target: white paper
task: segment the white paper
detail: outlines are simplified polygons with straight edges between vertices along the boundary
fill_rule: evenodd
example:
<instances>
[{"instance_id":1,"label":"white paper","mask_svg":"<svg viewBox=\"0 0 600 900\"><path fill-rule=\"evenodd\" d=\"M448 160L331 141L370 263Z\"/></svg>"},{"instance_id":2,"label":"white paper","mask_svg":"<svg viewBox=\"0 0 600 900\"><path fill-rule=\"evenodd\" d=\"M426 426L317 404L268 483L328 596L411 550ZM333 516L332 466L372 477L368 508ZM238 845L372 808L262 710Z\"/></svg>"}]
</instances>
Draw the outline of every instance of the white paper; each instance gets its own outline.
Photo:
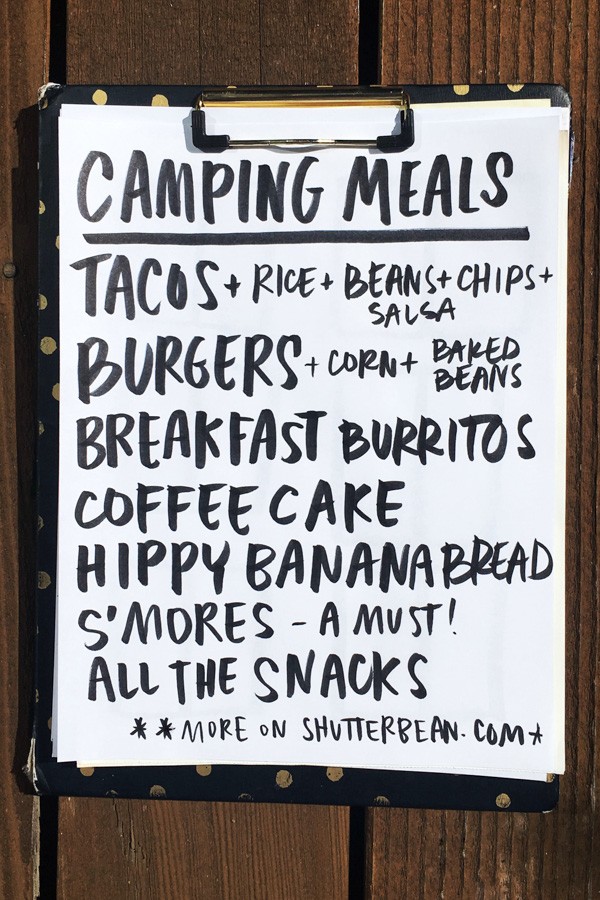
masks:
<instances>
[{"instance_id":1,"label":"white paper","mask_svg":"<svg viewBox=\"0 0 600 900\"><path fill-rule=\"evenodd\" d=\"M416 145L404 153L386 155L354 149L285 152L260 148L208 156L191 147L187 110L64 106L60 117L60 463L57 673L54 743L56 758L96 764L211 762L334 765L539 778L563 770L563 686L565 226L568 137L559 110L416 110ZM219 109L208 126L238 136L298 136L301 121L266 110L240 116ZM303 137L328 126L347 136L393 126L389 111L371 110L312 112ZM284 178L283 218L258 194L257 179ZM181 176L181 209L156 187L166 159ZM482 573L453 562L479 547ZM349 188L353 166L362 167L362 187ZM102 519L107 491L117 525ZM104 570L82 571L104 552ZM185 207L185 165L194 184Z\"/></svg>"}]
</instances>

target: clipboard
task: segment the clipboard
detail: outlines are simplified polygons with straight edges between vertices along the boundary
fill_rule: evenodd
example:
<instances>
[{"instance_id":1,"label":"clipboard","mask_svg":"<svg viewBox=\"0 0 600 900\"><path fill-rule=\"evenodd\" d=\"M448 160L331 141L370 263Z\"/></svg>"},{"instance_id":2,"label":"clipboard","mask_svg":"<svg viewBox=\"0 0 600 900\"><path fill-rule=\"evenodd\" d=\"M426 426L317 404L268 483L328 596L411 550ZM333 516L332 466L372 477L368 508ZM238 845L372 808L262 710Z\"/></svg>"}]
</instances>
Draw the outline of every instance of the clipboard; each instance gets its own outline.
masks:
<instances>
[{"instance_id":1,"label":"clipboard","mask_svg":"<svg viewBox=\"0 0 600 900\"><path fill-rule=\"evenodd\" d=\"M414 769L372 768L364 751L365 765L337 765L339 755L333 747L330 764L286 764L284 758L257 765L256 761L224 762L209 751L193 749L196 764L153 764L85 765L74 761L56 762L51 737L57 618L57 532L59 492L60 307L59 266L60 250L58 188L59 178L58 131L61 112L71 106L184 108L189 118L187 133L199 161L213 158L215 166L227 165L227 154L275 146L304 153L326 147L329 154L351 149L396 163L409 158L419 126L418 108L439 106L446 110L450 129L455 110L486 108L490 103L500 110L560 108L568 112L570 101L562 88L548 85L474 86L408 86L401 88L238 89L191 86L47 86L40 93L40 257L38 501L38 626L35 722L27 771L37 792L78 796L145 797L176 799L234 800L484 810L536 811L553 809L558 800L558 777L553 774L542 780ZM392 106L396 116L392 129L367 134L349 123L343 138L305 134L257 137L243 131L231 137L214 125L210 111L234 105L241 109L298 110L348 109L359 119L360 110ZM440 224L419 235L409 227L415 211L408 198L406 221L385 242L439 240ZM376 211L377 199L373 169L355 189L354 204ZM311 228L311 239L331 245L348 240L348 234ZM97 230L90 243L90 253L108 251L110 233ZM352 245L369 243L369 228L353 229ZM463 243L474 239L474 228L455 229L454 240ZM244 227L236 227L228 246L244 246ZM113 178L100 156L93 163L109 183ZM288 229L282 243L295 246L294 229ZM560 383L565 362L558 353L556 364ZM431 190L443 207L439 179ZM474 208L473 199L461 195L461 207ZM554 624L556 641L561 642L560 617ZM563 255L560 276L564 283L566 262ZM87 207L88 221L99 210ZM558 439L556 451L559 457L565 448ZM564 327L564 307L556 315ZM521 448L526 455L530 441L524 439ZM555 555L560 573L560 550L558 545ZM385 516L392 518L391 498ZM268 234L281 233L277 223ZM389 382L376 386L387 390ZM502 239L521 239L512 234ZM139 180L129 193L140 188Z\"/></svg>"}]
</instances>

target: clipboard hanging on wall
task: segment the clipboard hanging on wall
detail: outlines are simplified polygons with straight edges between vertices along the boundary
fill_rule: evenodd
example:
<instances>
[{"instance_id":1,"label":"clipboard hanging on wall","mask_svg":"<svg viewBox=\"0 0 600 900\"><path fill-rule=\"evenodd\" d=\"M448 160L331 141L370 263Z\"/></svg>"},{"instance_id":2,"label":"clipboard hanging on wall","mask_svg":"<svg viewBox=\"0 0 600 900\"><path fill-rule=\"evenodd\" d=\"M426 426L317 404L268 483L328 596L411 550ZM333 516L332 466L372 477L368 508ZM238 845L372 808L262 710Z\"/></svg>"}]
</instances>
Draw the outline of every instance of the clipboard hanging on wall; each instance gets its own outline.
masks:
<instances>
[{"instance_id":1,"label":"clipboard hanging on wall","mask_svg":"<svg viewBox=\"0 0 600 900\"><path fill-rule=\"evenodd\" d=\"M485 809L538 810L554 806L564 762L564 536L566 279L566 212L570 146L568 97L558 86L277 89L49 86L41 94L41 224L38 496L39 500L38 696L30 772L37 790L51 793Z\"/></svg>"}]
</instances>

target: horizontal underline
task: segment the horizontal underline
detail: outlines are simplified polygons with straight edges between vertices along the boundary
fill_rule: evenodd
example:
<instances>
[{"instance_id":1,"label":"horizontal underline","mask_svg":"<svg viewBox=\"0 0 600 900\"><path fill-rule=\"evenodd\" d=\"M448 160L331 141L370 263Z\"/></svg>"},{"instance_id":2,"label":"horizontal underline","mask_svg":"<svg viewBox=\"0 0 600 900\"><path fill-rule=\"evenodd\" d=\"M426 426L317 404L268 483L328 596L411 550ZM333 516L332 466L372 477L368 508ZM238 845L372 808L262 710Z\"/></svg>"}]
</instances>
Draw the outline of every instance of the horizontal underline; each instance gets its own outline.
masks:
<instances>
[{"instance_id":1,"label":"horizontal underline","mask_svg":"<svg viewBox=\"0 0 600 900\"><path fill-rule=\"evenodd\" d=\"M133 244L199 246L222 245L316 244L343 244L347 243L368 244L384 243L496 241L528 241L530 236L528 227L517 228L443 229L367 230L254 232L231 233L166 233L144 232L104 233L85 234L84 239L91 244Z\"/></svg>"}]
</instances>

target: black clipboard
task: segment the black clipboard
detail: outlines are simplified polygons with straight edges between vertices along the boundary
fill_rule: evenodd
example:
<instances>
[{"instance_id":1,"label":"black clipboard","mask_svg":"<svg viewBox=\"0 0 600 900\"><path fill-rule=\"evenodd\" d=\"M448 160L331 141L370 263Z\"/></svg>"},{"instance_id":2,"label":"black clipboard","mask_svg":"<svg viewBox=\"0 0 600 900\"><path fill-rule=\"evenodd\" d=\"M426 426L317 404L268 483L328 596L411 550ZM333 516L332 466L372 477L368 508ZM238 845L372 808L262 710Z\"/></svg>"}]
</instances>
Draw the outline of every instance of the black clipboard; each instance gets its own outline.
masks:
<instances>
[{"instance_id":1,"label":"black clipboard","mask_svg":"<svg viewBox=\"0 0 600 900\"><path fill-rule=\"evenodd\" d=\"M103 103L146 106L164 102L193 110L194 143L201 150L225 152L231 143L226 135L209 135L203 112L216 91L227 97L228 90L186 86L47 86L40 92L40 228L38 392L39 426L37 459L38 545L37 647L35 713L30 755L25 769L37 793L82 796L230 801L234 800L474 810L543 811L552 809L558 801L558 777L550 774L545 782L489 777L380 770L295 766L289 771L271 765L125 766L79 770L75 763L59 763L53 758L50 735L55 632L58 477L58 417L59 339L58 118L63 104ZM395 135L374 135L372 143L384 153L401 152L411 146L415 129L409 104L432 103L456 104L494 101L545 100L554 106L569 107L569 97L560 86L533 85L409 86L402 88L321 88L333 103L393 95L400 98L401 124ZM259 89L260 95L272 101L284 94L307 99L305 89ZM256 99L256 89L248 89L248 99Z\"/></svg>"}]
</instances>

